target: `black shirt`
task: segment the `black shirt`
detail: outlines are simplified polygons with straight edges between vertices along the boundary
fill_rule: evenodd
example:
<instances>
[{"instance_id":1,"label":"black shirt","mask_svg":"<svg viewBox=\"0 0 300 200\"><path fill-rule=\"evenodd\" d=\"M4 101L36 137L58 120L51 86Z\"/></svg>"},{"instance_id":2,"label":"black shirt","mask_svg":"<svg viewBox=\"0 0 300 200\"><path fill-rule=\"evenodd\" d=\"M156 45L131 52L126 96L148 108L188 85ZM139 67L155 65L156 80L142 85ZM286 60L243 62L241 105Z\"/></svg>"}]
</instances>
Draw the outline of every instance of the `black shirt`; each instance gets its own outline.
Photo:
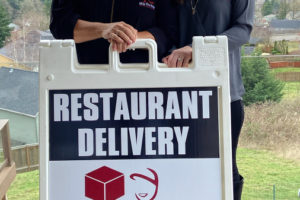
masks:
<instances>
[{"instance_id":1,"label":"black shirt","mask_svg":"<svg viewBox=\"0 0 300 200\"><path fill-rule=\"evenodd\" d=\"M73 39L73 30L78 19L80 19L92 22L101 22L106 23L122 21L131 25L139 31L148 31L154 36L158 47L158 55L159 59L166 55L168 51L177 39L177 29L176 8L170 0L54 0L52 4L50 29L53 35L56 39ZM99 64L108 63L108 51L109 43L104 39L98 39L92 41L76 44L78 59L81 64ZM148 62L148 53L144 50L137 50L133 52L131 51L121 54L121 58L122 62Z\"/></svg>"}]
</instances>

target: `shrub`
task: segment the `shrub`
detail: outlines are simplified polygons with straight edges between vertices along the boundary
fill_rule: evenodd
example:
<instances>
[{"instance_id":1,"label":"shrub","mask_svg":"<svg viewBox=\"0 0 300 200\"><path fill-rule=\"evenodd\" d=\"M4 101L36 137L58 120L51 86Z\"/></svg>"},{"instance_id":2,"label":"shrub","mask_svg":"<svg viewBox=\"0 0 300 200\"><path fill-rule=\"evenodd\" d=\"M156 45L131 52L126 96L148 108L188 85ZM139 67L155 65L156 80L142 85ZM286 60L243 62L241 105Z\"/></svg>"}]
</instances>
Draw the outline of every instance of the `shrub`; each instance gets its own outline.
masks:
<instances>
[{"instance_id":1,"label":"shrub","mask_svg":"<svg viewBox=\"0 0 300 200\"><path fill-rule=\"evenodd\" d=\"M279 154L285 157L293 159L300 161L300 125L300 97L296 97L294 98L284 99L279 103L272 102L268 102L261 104L253 104L250 106L245 107L245 118L241 136L240 141L240 145L243 147L258 149L270 150Z\"/></svg>"},{"instance_id":2,"label":"shrub","mask_svg":"<svg viewBox=\"0 0 300 200\"><path fill-rule=\"evenodd\" d=\"M275 79L274 74L269 70L267 62L265 58L257 57L252 58L243 58L241 63L243 80L246 92L243 98L245 105L249 105L255 103L262 103L268 101L273 101L277 102L280 101L283 95L283 91L284 83L279 80Z\"/></svg>"},{"instance_id":3,"label":"shrub","mask_svg":"<svg viewBox=\"0 0 300 200\"><path fill-rule=\"evenodd\" d=\"M288 46L288 42L287 40L284 40L280 41L276 41L274 42L274 46L272 50L272 54L278 54L287 55L289 52Z\"/></svg>"}]
</instances>

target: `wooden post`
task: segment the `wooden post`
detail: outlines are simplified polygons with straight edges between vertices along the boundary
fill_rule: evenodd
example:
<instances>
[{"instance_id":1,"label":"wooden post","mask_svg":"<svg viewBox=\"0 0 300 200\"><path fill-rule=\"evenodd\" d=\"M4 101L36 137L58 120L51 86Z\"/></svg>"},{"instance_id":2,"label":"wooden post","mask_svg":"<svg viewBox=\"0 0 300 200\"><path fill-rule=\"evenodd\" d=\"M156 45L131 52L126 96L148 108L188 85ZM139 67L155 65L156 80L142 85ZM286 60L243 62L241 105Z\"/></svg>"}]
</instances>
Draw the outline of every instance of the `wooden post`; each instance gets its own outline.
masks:
<instances>
[{"instance_id":1,"label":"wooden post","mask_svg":"<svg viewBox=\"0 0 300 200\"><path fill-rule=\"evenodd\" d=\"M10 166L12 165L11 152L10 138L9 127L8 120L0 120L0 127L2 138L3 148L4 158L7 159L7 165Z\"/></svg>"},{"instance_id":2,"label":"wooden post","mask_svg":"<svg viewBox=\"0 0 300 200\"><path fill-rule=\"evenodd\" d=\"M16 175L16 171L15 164L12 160L11 153L10 137L8 120L0 120L0 133L2 136L3 149L4 157L4 161L0 167L0 199L5 200L7 200L6 194L8 190Z\"/></svg>"},{"instance_id":3,"label":"wooden post","mask_svg":"<svg viewBox=\"0 0 300 200\"><path fill-rule=\"evenodd\" d=\"M30 159L29 149L28 144L25 149L26 151L26 157L27 167L28 165L27 171L30 171L31 166Z\"/></svg>"}]
</instances>

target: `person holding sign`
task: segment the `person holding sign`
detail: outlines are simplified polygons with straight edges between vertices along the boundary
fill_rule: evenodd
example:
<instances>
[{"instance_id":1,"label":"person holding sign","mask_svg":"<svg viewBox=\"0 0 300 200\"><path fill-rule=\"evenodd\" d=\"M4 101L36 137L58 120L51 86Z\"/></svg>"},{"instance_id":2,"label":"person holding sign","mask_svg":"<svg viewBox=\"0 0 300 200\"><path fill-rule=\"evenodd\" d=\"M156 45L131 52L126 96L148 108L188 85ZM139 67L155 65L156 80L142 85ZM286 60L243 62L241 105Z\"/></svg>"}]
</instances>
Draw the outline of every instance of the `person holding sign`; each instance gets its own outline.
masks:
<instances>
[{"instance_id":1,"label":"person holding sign","mask_svg":"<svg viewBox=\"0 0 300 200\"><path fill-rule=\"evenodd\" d=\"M156 0L92 0L88 1L76 0L54 0L52 3L50 29L53 35L57 39L73 39L75 40L78 59L81 64L103 64L108 63L108 47L111 42L113 50L120 52L125 52L130 45L138 38L147 38L154 39L158 45L158 54L160 59L166 54L176 40L177 25L176 18L176 6L169 0L160 1ZM137 50L134 52L128 52L121 54L121 58L122 62L147 62L148 58L148 53L144 50Z\"/></svg>"},{"instance_id":2,"label":"person holding sign","mask_svg":"<svg viewBox=\"0 0 300 200\"><path fill-rule=\"evenodd\" d=\"M242 81L240 64L241 54L241 46L248 42L252 29L254 14L254 0L230 0L226 1L218 0L176 0L179 4L179 49L174 50L171 54L163 59L164 63L171 67L188 67L188 65L192 59L192 36L205 36L224 35L228 37L229 47L230 71L231 109L232 137L233 180L234 184L234 199L237 200L241 199L242 188L243 184L243 177L239 174L236 162L236 151L239 137L244 117L244 110L242 100L242 96L245 92Z\"/></svg>"}]
</instances>

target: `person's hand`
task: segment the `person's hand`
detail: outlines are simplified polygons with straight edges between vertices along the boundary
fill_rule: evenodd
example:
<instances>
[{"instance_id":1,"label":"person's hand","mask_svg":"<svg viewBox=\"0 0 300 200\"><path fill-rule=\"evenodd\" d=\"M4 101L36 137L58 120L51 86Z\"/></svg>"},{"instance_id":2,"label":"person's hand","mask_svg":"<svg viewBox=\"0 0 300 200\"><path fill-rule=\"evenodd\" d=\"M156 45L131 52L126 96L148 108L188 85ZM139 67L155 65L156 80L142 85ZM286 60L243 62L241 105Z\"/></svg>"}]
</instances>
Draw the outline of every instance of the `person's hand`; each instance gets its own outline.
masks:
<instances>
[{"instance_id":1,"label":"person's hand","mask_svg":"<svg viewBox=\"0 0 300 200\"><path fill-rule=\"evenodd\" d=\"M110 41L112 45L112 49L118 51L119 53L123 52L127 52L126 51L129 45L122 43L118 43L114 41L110 40L112 41ZM146 38L155 40L154 36L149 32L147 31L140 31L142 32L137 32L137 38L143 39L147 39Z\"/></svg>"},{"instance_id":2,"label":"person's hand","mask_svg":"<svg viewBox=\"0 0 300 200\"><path fill-rule=\"evenodd\" d=\"M137 35L137 30L135 29L130 25L123 22L117 22L115 23L110 23L106 24L104 29L102 33L102 37L105 39L107 39L112 45L113 50L117 50L119 52L125 52L129 45L130 45L136 41Z\"/></svg>"},{"instance_id":3,"label":"person's hand","mask_svg":"<svg viewBox=\"0 0 300 200\"><path fill-rule=\"evenodd\" d=\"M110 42L112 46L112 50L114 51L118 51L119 53L126 52L128 48L130 45L129 45L125 43L118 43L114 41L110 41Z\"/></svg>"},{"instance_id":4,"label":"person's hand","mask_svg":"<svg viewBox=\"0 0 300 200\"><path fill-rule=\"evenodd\" d=\"M186 46L179 49L174 50L170 55L164 58L163 59L162 61L171 68L174 67L188 67L188 65L192 60L192 49L190 46Z\"/></svg>"}]
</instances>

